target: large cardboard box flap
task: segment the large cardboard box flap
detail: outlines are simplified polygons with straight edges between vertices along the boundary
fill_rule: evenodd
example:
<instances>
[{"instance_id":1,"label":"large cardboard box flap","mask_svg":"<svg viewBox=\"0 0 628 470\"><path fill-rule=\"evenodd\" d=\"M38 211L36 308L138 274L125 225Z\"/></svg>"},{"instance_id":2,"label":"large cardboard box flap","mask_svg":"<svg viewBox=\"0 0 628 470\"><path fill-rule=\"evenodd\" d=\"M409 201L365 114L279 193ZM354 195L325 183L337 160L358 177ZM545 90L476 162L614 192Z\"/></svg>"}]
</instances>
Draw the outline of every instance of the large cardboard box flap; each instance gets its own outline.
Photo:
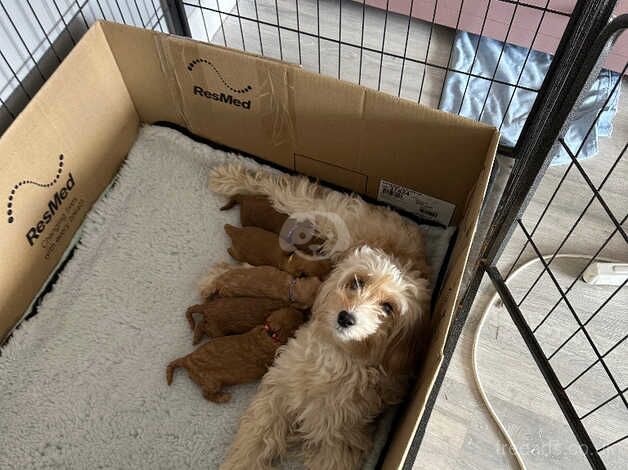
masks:
<instances>
[{"instance_id":1,"label":"large cardboard box flap","mask_svg":"<svg viewBox=\"0 0 628 470\"><path fill-rule=\"evenodd\" d=\"M58 262L88 210L111 181L137 135L139 117L100 26L95 26L88 31L79 44L64 61L0 139L0 193L7 210L0 225L0 338L6 335L21 317Z\"/></svg>"},{"instance_id":2,"label":"large cardboard box flap","mask_svg":"<svg viewBox=\"0 0 628 470\"><path fill-rule=\"evenodd\" d=\"M254 55L190 40L113 24L103 24L105 30L142 122L171 121L183 126L195 134L293 170L297 170L375 198L380 194L382 180L424 193L450 204L454 209L452 224L462 220L465 203L479 176L496 133L493 127L363 87L306 71L298 67ZM150 83L137 77L150 76ZM134 46L124 47L130 41Z\"/></svg>"}]
</instances>

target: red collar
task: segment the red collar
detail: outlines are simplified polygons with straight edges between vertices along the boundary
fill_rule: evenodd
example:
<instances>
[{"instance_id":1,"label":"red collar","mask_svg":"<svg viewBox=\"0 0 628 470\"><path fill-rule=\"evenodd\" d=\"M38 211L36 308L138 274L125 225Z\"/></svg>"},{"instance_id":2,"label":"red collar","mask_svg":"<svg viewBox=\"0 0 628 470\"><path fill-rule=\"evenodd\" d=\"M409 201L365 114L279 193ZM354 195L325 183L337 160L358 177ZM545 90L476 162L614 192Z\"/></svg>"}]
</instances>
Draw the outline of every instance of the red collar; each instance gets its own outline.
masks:
<instances>
[{"instance_id":1,"label":"red collar","mask_svg":"<svg viewBox=\"0 0 628 470\"><path fill-rule=\"evenodd\" d=\"M273 331L267 323L264 324L264 329L272 340L281 345L281 341L278 336L277 332Z\"/></svg>"}]
</instances>

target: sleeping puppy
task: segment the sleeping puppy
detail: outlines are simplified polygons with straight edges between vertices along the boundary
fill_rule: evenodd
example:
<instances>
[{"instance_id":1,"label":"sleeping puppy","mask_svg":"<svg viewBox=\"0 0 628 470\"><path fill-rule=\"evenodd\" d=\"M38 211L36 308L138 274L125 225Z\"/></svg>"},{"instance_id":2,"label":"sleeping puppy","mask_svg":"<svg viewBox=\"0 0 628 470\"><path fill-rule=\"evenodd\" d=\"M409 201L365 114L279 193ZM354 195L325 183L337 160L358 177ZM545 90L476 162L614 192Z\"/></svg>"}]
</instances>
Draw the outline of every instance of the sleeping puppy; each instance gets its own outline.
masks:
<instances>
[{"instance_id":1,"label":"sleeping puppy","mask_svg":"<svg viewBox=\"0 0 628 470\"><path fill-rule=\"evenodd\" d=\"M288 306L289 302L277 299L254 297L228 297L208 299L205 303L191 306L187 309L186 314L187 319L193 332L193 344L197 345L205 334L210 338L245 333L256 326L261 325L271 312L280 308ZM196 321L194 317L195 313L202 315L202 320Z\"/></svg>"},{"instance_id":2,"label":"sleeping puppy","mask_svg":"<svg viewBox=\"0 0 628 470\"><path fill-rule=\"evenodd\" d=\"M313 302L321 283L317 277L307 277L297 278L272 266L265 266L243 267L223 263L215 266L202 283L201 294L205 299L217 295L223 297L263 297L285 301L299 308L309 308Z\"/></svg>"},{"instance_id":3,"label":"sleeping puppy","mask_svg":"<svg viewBox=\"0 0 628 470\"><path fill-rule=\"evenodd\" d=\"M222 403L230 400L230 395L222 391L223 387L255 381L262 377L274 360L277 349L288 341L304 321L304 314L296 309L289 307L272 312L264 324L256 327L244 334L214 338L191 353L170 363L167 367L166 375L168 385L172 385L174 369L181 367L187 369L190 378L199 385L205 398L216 403Z\"/></svg>"},{"instance_id":4,"label":"sleeping puppy","mask_svg":"<svg viewBox=\"0 0 628 470\"><path fill-rule=\"evenodd\" d=\"M285 251L278 235L257 227L237 227L228 224L224 226L226 234L231 238L232 245L228 250L229 254L238 261L256 266L269 265L298 277L305 276L315 276L322 279L331 269L331 262L326 259L314 259L296 250L289 252Z\"/></svg>"},{"instance_id":5,"label":"sleeping puppy","mask_svg":"<svg viewBox=\"0 0 628 470\"><path fill-rule=\"evenodd\" d=\"M298 250L302 253L317 258L318 251L325 241L321 238L313 235L311 222L304 220L298 220L276 210L268 197L262 196L236 194L231 197L229 201L221 210L228 210L236 205L240 205L240 222L243 228L254 227L278 235L282 241L282 248L290 247L290 251Z\"/></svg>"},{"instance_id":6,"label":"sleeping puppy","mask_svg":"<svg viewBox=\"0 0 628 470\"><path fill-rule=\"evenodd\" d=\"M237 194L232 196L227 204L220 209L223 210L228 210L237 205L240 205L240 222L243 227L252 226L257 227L278 234L280 233L289 215L281 213L274 209L270 200L264 196Z\"/></svg>"},{"instance_id":7,"label":"sleeping puppy","mask_svg":"<svg viewBox=\"0 0 628 470\"><path fill-rule=\"evenodd\" d=\"M420 229L393 211L368 204L358 197L325 190L301 177L295 177L276 172L254 172L237 163L213 168L210 175L210 188L223 195L254 194L268 197L276 210L290 214L312 211L316 224L327 224L324 228L345 230L336 237L325 237L324 251L334 263L334 269L321 286L313 306L311 319L284 348L261 382L254 399L241 419L238 432L221 469L271 469L274 460L286 454L289 445L301 444L306 468L314 470L359 469L372 444L373 423L387 406L401 402L408 390L412 376L420 371L423 352L429 340L429 274ZM336 243L343 238L347 243Z\"/></svg>"}]
</instances>

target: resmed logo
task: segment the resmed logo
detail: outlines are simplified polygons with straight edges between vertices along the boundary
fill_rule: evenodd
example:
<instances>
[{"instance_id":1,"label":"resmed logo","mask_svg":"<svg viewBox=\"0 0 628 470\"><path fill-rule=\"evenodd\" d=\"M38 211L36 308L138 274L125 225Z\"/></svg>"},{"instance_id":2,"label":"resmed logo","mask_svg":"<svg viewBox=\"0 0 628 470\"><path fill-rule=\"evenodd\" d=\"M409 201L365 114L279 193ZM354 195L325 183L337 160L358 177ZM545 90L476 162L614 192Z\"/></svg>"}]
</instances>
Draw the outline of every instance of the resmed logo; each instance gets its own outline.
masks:
<instances>
[{"instance_id":1,"label":"resmed logo","mask_svg":"<svg viewBox=\"0 0 628 470\"><path fill-rule=\"evenodd\" d=\"M34 240L39 238L46 228L51 222L70 192L75 187L75 181L71 172L68 175L68 179L61 189L55 192L53 196L47 203L47 210L43 212L40 220L27 231L26 237L31 247L34 245Z\"/></svg>"},{"instance_id":2,"label":"resmed logo","mask_svg":"<svg viewBox=\"0 0 628 470\"><path fill-rule=\"evenodd\" d=\"M212 100L249 110L251 109L251 100L244 100L236 98L231 93L219 92L205 89L197 85L193 85L193 94L199 96ZM226 88L233 93L238 95L247 93L252 90L252 86L248 85L242 88L238 88L234 87L226 81L220 72L213 64L213 63L205 59L196 59L188 64L188 70L191 71L199 64L206 64L215 73Z\"/></svg>"},{"instance_id":3,"label":"resmed logo","mask_svg":"<svg viewBox=\"0 0 628 470\"><path fill-rule=\"evenodd\" d=\"M42 214L40 219L28 229L25 236L28 241L30 246L34 246L35 240L39 238L46 228L53 220L71 191L75 186L75 180L71 172L68 172L67 179L60 189L56 190L46 205L46 209ZM51 181L43 183L31 180L23 180L15 184L10 191L7 201L7 222L12 225L16 219L15 203L18 192L23 186L32 185L41 188L49 188L55 185L59 180L63 174L64 162L64 155L60 154L58 158L58 167L55 175Z\"/></svg>"},{"instance_id":4,"label":"resmed logo","mask_svg":"<svg viewBox=\"0 0 628 470\"><path fill-rule=\"evenodd\" d=\"M47 183L42 183L30 180L23 180L15 184L10 191L7 201L7 222L10 224L14 222L15 211L14 206L17 191L22 187L26 185L33 185L42 188L47 188L53 186L59 179L63 171L64 159L64 155L60 154L58 158L58 168L53 180Z\"/></svg>"}]
</instances>

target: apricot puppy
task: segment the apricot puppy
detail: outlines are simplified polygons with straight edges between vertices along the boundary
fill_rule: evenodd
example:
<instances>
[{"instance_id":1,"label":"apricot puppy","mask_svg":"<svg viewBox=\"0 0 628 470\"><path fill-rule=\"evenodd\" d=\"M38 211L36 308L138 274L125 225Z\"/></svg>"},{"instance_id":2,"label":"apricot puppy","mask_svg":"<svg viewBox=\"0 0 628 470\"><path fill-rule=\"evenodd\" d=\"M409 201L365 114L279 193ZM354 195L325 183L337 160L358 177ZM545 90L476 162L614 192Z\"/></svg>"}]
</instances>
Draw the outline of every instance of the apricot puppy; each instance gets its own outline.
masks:
<instances>
[{"instance_id":1,"label":"apricot puppy","mask_svg":"<svg viewBox=\"0 0 628 470\"><path fill-rule=\"evenodd\" d=\"M312 305L321 282L317 277L296 278L289 274L274 267L268 266L244 267L234 267L222 265L214 268L215 274L210 274L202 283L202 295L208 298L217 295L224 297L262 297L282 300L301 308L308 308Z\"/></svg>"},{"instance_id":2,"label":"apricot puppy","mask_svg":"<svg viewBox=\"0 0 628 470\"><path fill-rule=\"evenodd\" d=\"M294 308L288 307L277 310L270 314L265 323L243 334L216 338L209 341L188 355L173 361L167 366L166 375L168 385L172 384L175 369L181 367L187 369L190 378L199 385L205 398L216 403L227 402L231 397L228 393L222 392L222 387L252 382L261 378L273 362L277 349L288 341L304 321L304 313Z\"/></svg>"},{"instance_id":3,"label":"apricot puppy","mask_svg":"<svg viewBox=\"0 0 628 470\"><path fill-rule=\"evenodd\" d=\"M269 231L256 227L236 227L228 224L224 227L226 232L231 239L232 245L228 250L229 254L236 260L256 266L268 265L276 267L284 271L299 277L304 276L315 276L322 278L331 271L331 262L326 259L312 259L297 251L284 251L278 235Z\"/></svg>"},{"instance_id":4,"label":"apricot puppy","mask_svg":"<svg viewBox=\"0 0 628 470\"><path fill-rule=\"evenodd\" d=\"M209 299L205 303L191 306L187 309L186 316L193 333L193 344L196 345L206 335L211 338L244 333L257 326L261 325L271 312L280 308L288 306L288 302L278 299L251 297L226 297ZM196 322L194 314L201 314L203 318Z\"/></svg>"},{"instance_id":5,"label":"apricot puppy","mask_svg":"<svg viewBox=\"0 0 628 470\"><path fill-rule=\"evenodd\" d=\"M288 215L279 212L274 209L269 199L265 196L237 194L231 197L229 201L221 210L227 210L239 204L240 208L240 221L242 226L252 226L257 227L279 234L284 224L288 218Z\"/></svg>"}]
</instances>

